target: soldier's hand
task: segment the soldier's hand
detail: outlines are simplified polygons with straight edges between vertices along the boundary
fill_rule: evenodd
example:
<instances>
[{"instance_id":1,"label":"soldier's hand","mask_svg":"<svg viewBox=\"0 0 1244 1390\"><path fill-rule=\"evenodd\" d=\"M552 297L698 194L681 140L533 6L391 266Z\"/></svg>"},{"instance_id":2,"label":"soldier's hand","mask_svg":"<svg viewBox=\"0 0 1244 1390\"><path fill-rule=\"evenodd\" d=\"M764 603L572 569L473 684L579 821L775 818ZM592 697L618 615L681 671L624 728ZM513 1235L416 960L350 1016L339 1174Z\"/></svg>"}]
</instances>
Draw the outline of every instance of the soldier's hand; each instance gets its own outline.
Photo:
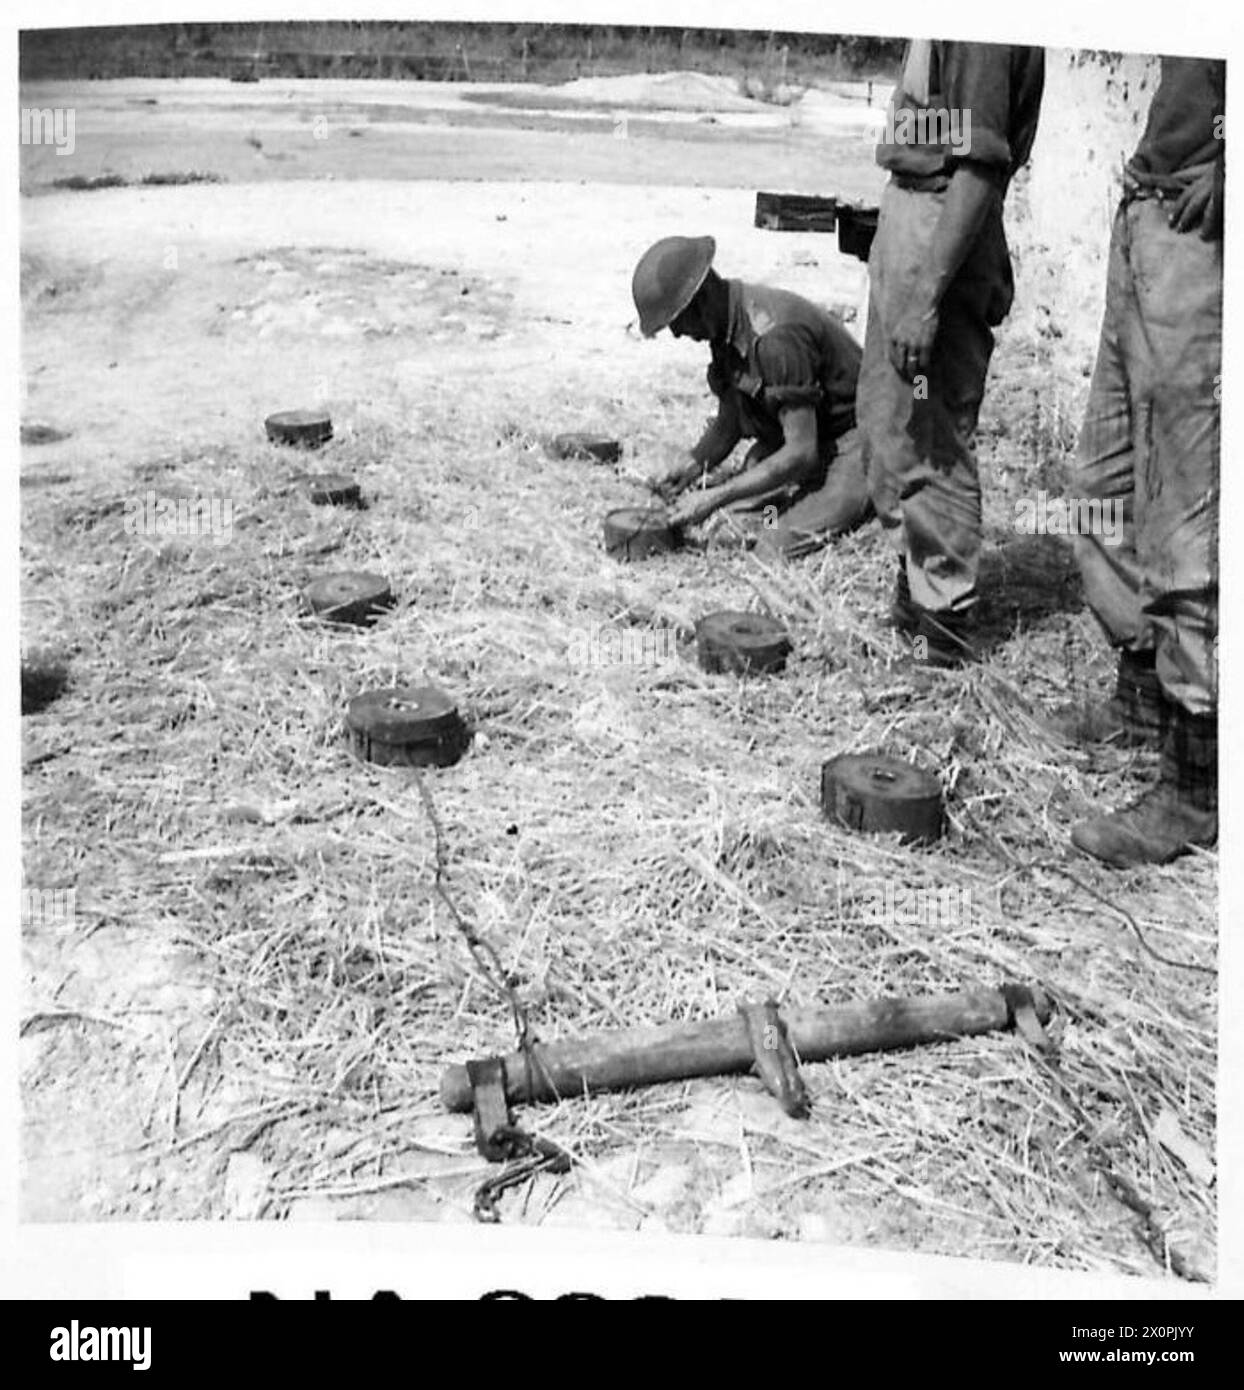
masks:
<instances>
[{"instance_id":1,"label":"soldier's hand","mask_svg":"<svg viewBox=\"0 0 1244 1390\"><path fill-rule=\"evenodd\" d=\"M1221 234L1222 220L1221 188L1217 186L1219 163L1217 163L1185 188L1175 201L1168 216L1169 223L1176 232L1185 233L1199 227L1203 238L1212 240Z\"/></svg>"},{"instance_id":2,"label":"soldier's hand","mask_svg":"<svg viewBox=\"0 0 1244 1390\"><path fill-rule=\"evenodd\" d=\"M679 465L663 475L652 480L650 484L653 491L667 503L671 502L683 493L700 475L702 470L694 463L690 465Z\"/></svg>"},{"instance_id":3,"label":"soldier's hand","mask_svg":"<svg viewBox=\"0 0 1244 1390\"><path fill-rule=\"evenodd\" d=\"M710 493L702 491L685 497L670 510L669 518L671 525L677 528L695 525L704 520L716 510L716 504L712 499Z\"/></svg>"},{"instance_id":4,"label":"soldier's hand","mask_svg":"<svg viewBox=\"0 0 1244 1390\"><path fill-rule=\"evenodd\" d=\"M1203 240L1223 239L1224 231L1224 198L1225 160L1220 156L1215 163L1211 180L1211 198L1201 225L1200 234Z\"/></svg>"},{"instance_id":5,"label":"soldier's hand","mask_svg":"<svg viewBox=\"0 0 1244 1390\"><path fill-rule=\"evenodd\" d=\"M917 309L905 312L890 335L889 356L894 367L905 380L911 381L918 375L927 372L938 327L938 313L936 309L922 311Z\"/></svg>"}]
</instances>

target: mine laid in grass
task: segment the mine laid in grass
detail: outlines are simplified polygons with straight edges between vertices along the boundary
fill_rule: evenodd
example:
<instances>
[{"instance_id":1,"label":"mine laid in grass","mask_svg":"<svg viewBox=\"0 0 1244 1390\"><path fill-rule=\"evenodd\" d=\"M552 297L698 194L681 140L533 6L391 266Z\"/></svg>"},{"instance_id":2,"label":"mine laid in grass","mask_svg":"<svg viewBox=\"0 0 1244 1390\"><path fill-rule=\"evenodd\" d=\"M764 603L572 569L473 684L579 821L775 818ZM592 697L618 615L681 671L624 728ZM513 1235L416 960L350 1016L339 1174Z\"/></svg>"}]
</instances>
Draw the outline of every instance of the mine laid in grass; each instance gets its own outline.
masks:
<instances>
[{"instance_id":1,"label":"mine laid in grass","mask_svg":"<svg viewBox=\"0 0 1244 1390\"><path fill-rule=\"evenodd\" d=\"M20 425L20 442L25 445L43 445L61 442L71 437L71 433L41 422L28 422Z\"/></svg>"},{"instance_id":2,"label":"mine laid in grass","mask_svg":"<svg viewBox=\"0 0 1244 1390\"><path fill-rule=\"evenodd\" d=\"M313 504L361 508L363 503L360 485L353 479L344 474L332 473L309 475L304 482L309 498Z\"/></svg>"},{"instance_id":3,"label":"mine laid in grass","mask_svg":"<svg viewBox=\"0 0 1244 1390\"><path fill-rule=\"evenodd\" d=\"M696 648L699 665L707 672L745 674L776 673L784 669L792 646L787 629L777 620L762 614L721 610L707 615L696 624Z\"/></svg>"},{"instance_id":4,"label":"mine laid in grass","mask_svg":"<svg viewBox=\"0 0 1244 1390\"><path fill-rule=\"evenodd\" d=\"M21 659L21 715L39 713L62 696L69 686L69 667L64 659L54 653L30 653Z\"/></svg>"},{"instance_id":5,"label":"mine laid in grass","mask_svg":"<svg viewBox=\"0 0 1244 1390\"><path fill-rule=\"evenodd\" d=\"M904 844L927 844L943 836L945 823L941 787L937 778L901 760L876 754L844 755L827 761L822 767L821 803L825 816L851 829L867 833L898 833Z\"/></svg>"},{"instance_id":6,"label":"mine laid in grass","mask_svg":"<svg viewBox=\"0 0 1244 1390\"><path fill-rule=\"evenodd\" d=\"M346 714L346 727L352 749L360 759L383 766L446 767L457 762L469 746L471 735L452 698L436 686L411 687L403 686L368 691L351 700Z\"/></svg>"},{"instance_id":7,"label":"mine laid in grass","mask_svg":"<svg viewBox=\"0 0 1244 1390\"><path fill-rule=\"evenodd\" d=\"M333 438L332 420L326 412L307 409L295 409L270 415L265 420L265 429L268 439L275 443L306 448L317 448Z\"/></svg>"},{"instance_id":8,"label":"mine laid in grass","mask_svg":"<svg viewBox=\"0 0 1244 1390\"><path fill-rule=\"evenodd\" d=\"M638 560L657 554L671 552L679 548L682 539L677 529L671 524L667 513L657 508L626 507L609 512L604 521L604 538L606 552L613 558L624 561Z\"/></svg>"},{"instance_id":9,"label":"mine laid in grass","mask_svg":"<svg viewBox=\"0 0 1244 1390\"><path fill-rule=\"evenodd\" d=\"M302 596L305 611L327 622L360 626L370 626L383 611L393 607L395 599L389 582L380 575L363 571L346 571L320 577L306 586Z\"/></svg>"},{"instance_id":10,"label":"mine laid in grass","mask_svg":"<svg viewBox=\"0 0 1244 1390\"><path fill-rule=\"evenodd\" d=\"M571 432L557 435L550 443L549 450L553 457L561 459L574 459L604 463L614 463L620 461L622 454L622 446L619 440L588 432Z\"/></svg>"}]
</instances>

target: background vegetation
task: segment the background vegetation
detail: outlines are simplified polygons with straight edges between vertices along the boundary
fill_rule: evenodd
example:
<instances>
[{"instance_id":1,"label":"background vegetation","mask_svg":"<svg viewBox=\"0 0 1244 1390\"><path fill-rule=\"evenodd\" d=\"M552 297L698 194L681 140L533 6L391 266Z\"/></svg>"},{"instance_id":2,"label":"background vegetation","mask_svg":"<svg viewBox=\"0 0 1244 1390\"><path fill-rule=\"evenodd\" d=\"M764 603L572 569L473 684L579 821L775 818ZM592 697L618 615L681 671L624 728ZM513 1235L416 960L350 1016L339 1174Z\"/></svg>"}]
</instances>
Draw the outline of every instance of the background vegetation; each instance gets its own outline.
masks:
<instances>
[{"instance_id":1,"label":"background vegetation","mask_svg":"<svg viewBox=\"0 0 1244 1390\"><path fill-rule=\"evenodd\" d=\"M744 76L754 75L803 82L853 76L894 76L901 56L903 41L841 35L755 31L580 25L347 22L214 23L32 30L20 36L21 80L74 78L263 76L556 82L586 76L680 69Z\"/></svg>"}]
</instances>

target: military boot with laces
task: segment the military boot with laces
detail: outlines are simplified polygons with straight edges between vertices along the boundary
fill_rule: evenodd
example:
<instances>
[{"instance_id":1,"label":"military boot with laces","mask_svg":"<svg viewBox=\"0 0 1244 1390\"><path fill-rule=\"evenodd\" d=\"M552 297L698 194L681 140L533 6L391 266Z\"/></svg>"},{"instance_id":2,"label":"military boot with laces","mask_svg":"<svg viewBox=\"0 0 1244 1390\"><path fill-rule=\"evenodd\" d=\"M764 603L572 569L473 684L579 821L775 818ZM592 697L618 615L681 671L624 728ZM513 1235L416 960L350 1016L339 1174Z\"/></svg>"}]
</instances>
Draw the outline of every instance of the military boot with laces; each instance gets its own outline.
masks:
<instances>
[{"instance_id":1,"label":"military boot with laces","mask_svg":"<svg viewBox=\"0 0 1244 1390\"><path fill-rule=\"evenodd\" d=\"M1165 864L1196 847L1211 847L1217 842L1217 715L1194 715L1177 706L1172 706L1169 728L1163 744L1159 782L1153 789L1124 809L1080 822L1072 829L1071 842L1082 851L1114 867L1124 868L1150 864Z\"/></svg>"},{"instance_id":2,"label":"military boot with laces","mask_svg":"<svg viewBox=\"0 0 1244 1390\"><path fill-rule=\"evenodd\" d=\"M1160 748L1166 735L1170 717L1169 707L1157 676L1154 652L1133 652L1124 650L1120 654L1114 691L1108 698L1061 709L1047 722L1051 731L1066 742L1080 744L1110 744L1126 748Z\"/></svg>"},{"instance_id":3,"label":"military boot with laces","mask_svg":"<svg viewBox=\"0 0 1244 1390\"><path fill-rule=\"evenodd\" d=\"M904 562L900 562L889 611L889 624L911 640L913 660L923 666L940 669L951 669L976 660L978 655L971 639L973 613L971 608L959 610L933 610L924 608L912 598Z\"/></svg>"},{"instance_id":4,"label":"military boot with laces","mask_svg":"<svg viewBox=\"0 0 1244 1390\"><path fill-rule=\"evenodd\" d=\"M889 624L900 631L910 635L917 630L919 618L919 611L911 596L905 562L900 560L889 610Z\"/></svg>"}]
</instances>

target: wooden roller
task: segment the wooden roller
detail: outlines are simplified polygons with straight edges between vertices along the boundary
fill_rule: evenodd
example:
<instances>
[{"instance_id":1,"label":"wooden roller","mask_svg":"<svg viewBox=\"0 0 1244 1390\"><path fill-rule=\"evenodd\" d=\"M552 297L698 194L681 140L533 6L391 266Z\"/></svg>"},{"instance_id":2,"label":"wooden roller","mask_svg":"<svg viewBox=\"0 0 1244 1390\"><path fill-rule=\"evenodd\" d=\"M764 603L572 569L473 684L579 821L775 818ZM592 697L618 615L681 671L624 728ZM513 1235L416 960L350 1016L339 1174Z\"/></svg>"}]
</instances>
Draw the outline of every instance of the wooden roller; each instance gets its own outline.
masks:
<instances>
[{"instance_id":1,"label":"wooden roller","mask_svg":"<svg viewBox=\"0 0 1244 1390\"><path fill-rule=\"evenodd\" d=\"M516 1051L503 1058L507 1097L511 1102L550 1101L590 1092L621 1089L712 1075L745 1072L753 1068L755 1057L746 1019L738 1013L705 1021L624 1030L533 1046L530 1091L525 1054ZM1014 986L945 996L884 999L824 1009L782 1011L789 1039L802 1063L881 1050L892 1050L1002 1030L1014 1023ZM472 1110L472 1089L465 1063L448 1067L439 1085L442 1102L452 1112ZM1034 1012L1042 1025L1050 1019L1050 1004L1043 992L1035 988L1030 991Z\"/></svg>"}]
</instances>

